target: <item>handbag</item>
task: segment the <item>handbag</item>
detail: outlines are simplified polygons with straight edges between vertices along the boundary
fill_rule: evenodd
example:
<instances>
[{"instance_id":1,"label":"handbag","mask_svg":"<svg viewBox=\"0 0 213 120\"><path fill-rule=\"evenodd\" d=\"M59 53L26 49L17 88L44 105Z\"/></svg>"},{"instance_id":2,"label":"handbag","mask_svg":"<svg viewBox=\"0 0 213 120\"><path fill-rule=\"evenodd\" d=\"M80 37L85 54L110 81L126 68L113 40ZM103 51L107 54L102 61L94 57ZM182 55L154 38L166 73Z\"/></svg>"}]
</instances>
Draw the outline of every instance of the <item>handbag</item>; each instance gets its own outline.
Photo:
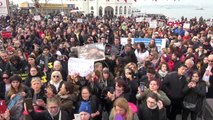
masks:
<instances>
[{"instance_id":1,"label":"handbag","mask_svg":"<svg viewBox=\"0 0 213 120\"><path fill-rule=\"evenodd\" d=\"M184 108L188 109L192 111L194 111L196 108L197 103L192 103L185 101L183 101L183 104Z\"/></svg>"}]
</instances>

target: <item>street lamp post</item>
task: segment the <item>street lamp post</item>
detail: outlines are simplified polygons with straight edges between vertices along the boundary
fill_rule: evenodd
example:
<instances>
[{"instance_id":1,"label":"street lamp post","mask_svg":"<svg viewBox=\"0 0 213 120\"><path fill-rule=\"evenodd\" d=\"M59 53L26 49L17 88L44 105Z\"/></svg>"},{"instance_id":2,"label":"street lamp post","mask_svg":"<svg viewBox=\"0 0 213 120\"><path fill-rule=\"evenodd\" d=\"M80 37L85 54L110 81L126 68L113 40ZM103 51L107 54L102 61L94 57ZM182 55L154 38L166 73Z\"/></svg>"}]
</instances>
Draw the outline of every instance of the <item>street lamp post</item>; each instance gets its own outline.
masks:
<instances>
[{"instance_id":1,"label":"street lamp post","mask_svg":"<svg viewBox=\"0 0 213 120\"><path fill-rule=\"evenodd\" d=\"M63 0L61 0L62 5L62 9L61 14L63 17L64 13L64 9Z\"/></svg>"}]
</instances>

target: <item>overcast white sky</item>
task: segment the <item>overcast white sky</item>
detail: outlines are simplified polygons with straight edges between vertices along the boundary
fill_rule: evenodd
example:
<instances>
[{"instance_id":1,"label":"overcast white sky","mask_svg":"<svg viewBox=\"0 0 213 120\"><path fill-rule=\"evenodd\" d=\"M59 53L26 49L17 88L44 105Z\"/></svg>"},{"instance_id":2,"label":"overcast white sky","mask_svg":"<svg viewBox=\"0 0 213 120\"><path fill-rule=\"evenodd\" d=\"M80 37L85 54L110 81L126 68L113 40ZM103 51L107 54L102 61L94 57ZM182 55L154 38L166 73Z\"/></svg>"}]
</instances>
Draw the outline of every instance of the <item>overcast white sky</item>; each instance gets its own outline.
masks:
<instances>
[{"instance_id":1,"label":"overcast white sky","mask_svg":"<svg viewBox=\"0 0 213 120\"><path fill-rule=\"evenodd\" d=\"M134 5L147 4L158 4L160 5L171 4L175 5L174 4L191 5L202 6L208 6L213 5L213 0L179 0L181 1L176 0L176 2L173 1L175 0L158 0L158 2L157 2L150 0L137 0L136 4L135 2ZM32 1L30 0L9 0L12 1L15 3L21 3L25 1ZM49 2L57 3L61 3L61 0L49 0ZM65 2L69 0L63 0L64 3L67 3ZM42 1L46 1L44 0L39 0Z\"/></svg>"},{"instance_id":2,"label":"overcast white sky","mask_svg":"<svg viewBox=\"0 0 213 120\"><path fill-rule=\"evenodd\" d=\"M177 1L171 0L158 0L158 2L157 2L150 0L137 0L136 4L135 2L134 5L137 4L137 5L144 4L150 5L150 4L165 5L172 5L176 4L181 5L193 5L202 7L203 6L209 6L211 5L212 7L213 3L213 0L178 0L180 1L176 0Z\"/></svg>"}]
</instances>

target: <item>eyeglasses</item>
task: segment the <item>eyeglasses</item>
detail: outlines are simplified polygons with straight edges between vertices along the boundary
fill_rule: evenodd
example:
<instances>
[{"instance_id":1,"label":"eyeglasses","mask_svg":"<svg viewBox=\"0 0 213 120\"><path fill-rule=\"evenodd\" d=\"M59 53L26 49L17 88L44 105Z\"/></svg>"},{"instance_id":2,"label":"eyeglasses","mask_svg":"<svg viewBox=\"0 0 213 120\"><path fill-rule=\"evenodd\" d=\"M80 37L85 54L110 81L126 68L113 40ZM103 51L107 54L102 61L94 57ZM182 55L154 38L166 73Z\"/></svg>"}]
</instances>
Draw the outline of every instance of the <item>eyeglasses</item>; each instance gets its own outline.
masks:
<instances>
[{"instance_id":1,"label":"eyeglasses","mask_svg":"<svg viewBox=\"0 0 213 120\"><path fill-rule=\"evenodd\" d=\"M213 59L212 61L210 60L207 61L213 63Z\"/></svg>"},{"instance_id":2,"label":"eyeglasses","mask_svg":"<svg viewBox=\"0 0 213 120\"><path fill-rule=\"evenodd\" d=\"M59 78L59 76L52 76L55 78Z\"/></svg>"},{"instance_id":3,"label":"eyeglasses","mask_svg":"<svg viewBox=\"0 0 213 120\"><path fill-rule=\"evenodd\" d=\"M2 77L2 79L8 79L10 77Z\"/></svg>"}]
</instances>

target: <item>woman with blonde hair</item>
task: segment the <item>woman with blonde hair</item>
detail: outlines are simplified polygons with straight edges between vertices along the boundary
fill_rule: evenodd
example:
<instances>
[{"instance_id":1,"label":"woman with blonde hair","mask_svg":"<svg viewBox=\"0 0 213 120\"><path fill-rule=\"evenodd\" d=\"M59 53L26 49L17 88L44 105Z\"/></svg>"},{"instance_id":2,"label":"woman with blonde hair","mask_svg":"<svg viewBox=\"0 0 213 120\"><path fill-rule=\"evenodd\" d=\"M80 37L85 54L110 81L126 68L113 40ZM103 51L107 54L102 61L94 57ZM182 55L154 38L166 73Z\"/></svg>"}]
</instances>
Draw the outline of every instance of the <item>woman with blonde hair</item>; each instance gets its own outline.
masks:
<instances>
[{"instance_id":1,"label":"woman with blonde hair","mask_svg":"<svg viewBox=\"0 0 213 120\"><path fill-rule=\"evenodd\" d=\"M49 84L54 86L56 91L58 92L56 93L58 93L63 84L63 81L62 76L60 71L54 71L53 73L52 71L51 78Z\"/></svg>"},{"instance_id":2,"label":"woman with blonde hair","mask_svg":"<svg viewBox=\"0 0 213 120\"><path fill-rule=\"evenodd\" d=\"M115 117L119 115L121 116L123 120L139 120L139 119L136 113L133 112L129 106L128 102L125 98L121 97L119 97L119 99L118 97L114 103L114 106L111 111L109 118L109 120L114 120L117 118Z\"/></svg>"}]
</instances>

